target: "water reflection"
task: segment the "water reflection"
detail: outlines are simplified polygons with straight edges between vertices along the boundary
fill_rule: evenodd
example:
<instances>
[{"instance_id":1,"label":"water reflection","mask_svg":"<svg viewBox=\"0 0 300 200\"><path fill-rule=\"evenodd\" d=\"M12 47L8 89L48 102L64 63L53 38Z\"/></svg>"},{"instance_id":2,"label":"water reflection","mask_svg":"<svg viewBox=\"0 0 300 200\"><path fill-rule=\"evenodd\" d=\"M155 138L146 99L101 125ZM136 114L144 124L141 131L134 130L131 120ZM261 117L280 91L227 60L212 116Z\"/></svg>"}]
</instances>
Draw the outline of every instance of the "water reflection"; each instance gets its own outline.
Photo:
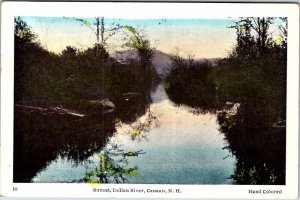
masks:
<instances>
[{"instance_id":1,"label":"water reflection","mask_svg":"<svg viewBox=\"0 0 300 200\"><path fill-rule=\"evenodd\" d=\"M76 119L61 115L46 115L36 112L28 112L15 106L14 121L14 182L31 182L32 178L38 173L46 169L52 161L63 160L71 160L76 165L80 164L100 150L105 146L111 136L116 132L115 125L116 121L122 121L131 122L146 112L149 102L147 103L145 95L142 95L130 98L130 101L120 100L116 100L117 112L103 114L102 110L94 110L92 114L80 119ZM129 103L132 106L125 106ZM79 106L84 108L84 104Z\"/></svg>"},{"instance_id":2,"label":"water reflection","mask_svg":"<svg viewBox=\"0 0 300 200\"><path fill-rule=\"evenodd\" d=\"M235 182L227 178L234 172L234 166L235 160L227 149L222 149L226 144L223 137L218 131L219 127L217 121L216 115L209 113L196 115L192 113L184 106L176 106L165 96L163 87L160 84L155 91L151 94L153 101L150 107L151 112L155 115L159 123L159 126L152 126L149 132L145 132L148 140L137 140L133 142L131 137L128 133L132 130L130 125L122 124L117 127L118 134L112 136L111 140L115 140L129 150L132 149L142 149L147 154L131 160L131 164L138 167L138 176L129 178L129 183L184 184L229 184ZM147 113L137 121L146 121ZM156 94L164 94L162 96Z\"/></svg>"},{"instance_id":3,"label":"water reflection","mask_svg":"<svg viewBox=\"0 0 300 200\"><path fill-rule=\"evenodd\" d=\"M285 184L285 146L286 137L285 126L278 126L275 124L270 124L270 116L262 115L256 115L249 111L249 107L245 106L241 106L237 113L233 115L229 115L228 112L219 112L218 119L222 133L223 132L228 143L227 149L235 155L237 160L235 171L231 178L235 180L237 184L273 184L280 185Z\"/></svg>"},{"instance_id":4,"label":"water reflection","mask_svg":"<svg viewBox=\"0 0 300 200\"><path fill-rule=\"evenodd\" d=\"M102 147L106 143L107 139L115 130L110 116L104 119L105 126L101 123L95 123L95 120L90 119L79 122L80 121L69 121L58 116L50 118L36 113L21 112L15 111L14 160L14 182L30 182L31 178L40 170L47 166L48 162L55 159L59 155L80 162L87 158ZM97 134L101 131L102 135Z\"/></svg>"},{"instance_id":5,"label":"water reflection","mask_svg":"<svg viewBox=\"0 0 300 200\"><path fill-rule=\"evenodd\" d=\"M126 130L126 134L130 135L132 140L135 141L139 142L143 140L149 141L148 140L147 136L149 131L151 131L152 128L157 127L161 124L160 123L157 117L153 111L151 111L150 105L146 114L140 118L135 122L131 124L121 123L116 124L117 129L118 133L123 132L123 134Z\"/></svg>"},{"instance_id":6,"label":"water reflection","mask_svg":"<svg viewBox=\"0 0 300 200\"><path fill-rule=\"evenodd\" d=\"M96 152L86 160L75 165L72 165L72 160L62 159L53 161L43 170L38 173L33 180L35 182L55 182L59 181L66 182L99 182L118 183L122 182L129 183L152 184L231 184L235 182L228 178L234 173L235 157L226 149L222 149L226 144L223 136L218 132L219 127L216 114L209 113L196 115L192 113L184 106L175 106L164 94L162 84L151 92L151 96L153 103L146 109L146 113L131 123L118 122L115 128L115 133L109 137L107 143L100 150ZM156 101L155 95L159 96ZM70 167L73 173L70 173ZM68 174L63 177L62 174ZM163 94L163 96L156 94Z\"/></svg>"},{"instance_id":7,"label":"water reflection","mask_svg":"<svg viewBox=\"0 0 300 200\"><path fill-rule=\"evenodd\" d=\"M78 182L160 184L285 184L285 125L270 123L270 116L258 115L250 111L246 105L234 104L218 112L195 112L193 108L182 105L176 105L165 95L163 85L159 84L151 93L152 104L141 103L138 107L139 112L132 113L136 118L127 118L128 110L124 111L125 115L112 113L94 116L85 120L70 121L69 119L43 117L34 113L16 112L16 116L24 120L16 120L16 127L36 127L32 129L19 129L15 133L15 155L14 181L21 182ZM132 102L148 102L143 100L132 100Z\"/></svg>"},{"instance_id":8,"label":"water reflection","mask_svg":"<svg viewBox=\"0 0 300 200\"><path fill-rule=\"evenodd\" d=\"M129 163L128 162L128 157L136 157L141 154L145 154L142 150L134 151L125 151L116 144L108 144L106 148L96 155L98 155L98 160L97 167L86 173L84 179L81 181L91 183L124 183L127 181L127 177L133 177L138 175L138 170L137 166L133 167L128 167Z\"/></svg>"},{"instance_id":9,"label":"water reflection","mask_svg":"<svg viewBox=\"0 0 300 200\"><path fill-rule=\"evenodd\" d=\"M236 160L235 170L230 177L237 184L285 184L286 139L285 116L285 101L283 97L260 96L259 98L252 96L242 99L236 99L237 103L231 102L223 102L227 99L233 101L232 98L228 98L228 94L219 92L211 85L205 83L205 78L197 77L202 69L188 70L178 68L167 79L165 86L167 92L171 99L178 106L187 106L192 113L200 115L204 113L216 113L220 132L224 135L224 139L227 144L226 149L235 156ZM276 94L281 91L272 91ZM195 74L195 70L200 71ZM264 89L260 88L264 94ZM241 93L244 91L236 91Z\"/></svg>"}]
</instances>

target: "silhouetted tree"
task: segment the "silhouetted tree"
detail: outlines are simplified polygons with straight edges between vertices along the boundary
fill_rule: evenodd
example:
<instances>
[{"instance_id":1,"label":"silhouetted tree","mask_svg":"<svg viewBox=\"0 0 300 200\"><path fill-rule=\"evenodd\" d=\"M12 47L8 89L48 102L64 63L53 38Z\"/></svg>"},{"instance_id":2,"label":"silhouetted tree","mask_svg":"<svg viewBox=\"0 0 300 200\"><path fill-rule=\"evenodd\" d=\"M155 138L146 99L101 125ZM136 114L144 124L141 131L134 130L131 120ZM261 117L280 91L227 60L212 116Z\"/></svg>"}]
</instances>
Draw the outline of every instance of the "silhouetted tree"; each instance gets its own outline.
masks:
<instances>
[{"instance_id":1,"label":"silhouetted tree","mask_svg":"<svg viewBox=\"0 0 300 200\"><path fill-rule=\"evenodd\" d=\"M282 37L281 47L284 52L285 55L287 52L287 37L288 23L287 18L281 17L280 19L283 23L283 24L279 26L279 30L281 31L281 39Z\"/></svg>"},{"instance_id":2,"label":"silhouetted tree","mask_svg":"<svg viewBox=\"0 0 300 200\"><path fill-rule=\"evenodd\" d=\"M37 38L37 35L32 32L26 22L23 21L20 17L16 17L15 20L15 28L14 32L15 40L15 45L16 47L20 47L20 45L27 44L31 42Z\"/></svg>"},{"instance_id":3,"label":"silhouetted tree","mask_svg":"<svg viewBox=\"0 0 300 200\"><path fill-rule=\"evenodd\" d=\"M97 44L101 44L103 46L107 45L107 40L117 33L120 28L122 28L123 27L119 24L115 22L110 23L106 23L104 17L96 17L92 20L77 18L72 18L75 19L77 22L78 20L81 24L82 25L90 29L95 34L96 38Z\"/></svg>"},{"instance_id":4,"label":"silhouetted tree","mask_svg":"<svg viewBox=\"0 0 300 200\"><path fill-rule=\"evenodd\" d=\"M17 17L13 20L15 20L14 38L15 45L14 54L15 58L14 69L15 91L14 89L15 94L14 96L16 101L21 100L23 92L24 92L24 86L26 79L28 71L26 63L26 58L25 54L30 50L37 49L35 48L39 46L36 44L34 44L34 41L37 37L37 35L33 33L27 23L23 21L20 17Z\"/></svg>"},{"instance_id":5,"label":"silhouetted tree","mask_svg":"<svg viewBox=\"0 0 300 200\"><path fill-rule=\"evenodd\" d=\"M75 57L77 53L77 49L74 47L70 46L66 46L66 48L62 51L62 55L73 57Z\"/></svg>"},{"instance_id":6,"label":"silhouetted tree","mask_svg":"<svg viewBox=\"0 0 300 200\"><path fill-rule=\"evenodd\" d=\"M268 47L272 44L272 39L270 36L269 30L270 26L273 22L274 18L270 17L264 18L266 17L244 17L246 18L242 18L238 21L237 21L235 25L230 27L236 29L237 37L237 51L242 50L250 51L258 53L259 55L264 53Z\"/></svg>"},{"instance_id":7,"label":"silhouetted tree","mask_svg":"<svg viewBox=\"0 0 300 200\"><path fill-rule=\"evenodd\" d=\"M251 27L248 25L250 24L242 23L239 21L234 23L236 24L235 25L230 27L230 28L234 28L236 29L237 41L237 46L235 50L238 55L243 54L249 55L253 54L255 43L254 37L255 36L251 35Z\"/></svg>"},{"instance_id":8,"label":"silhouetted tree","mask_svg":"<svg viewBox=\"0 0 300 200\"><path fill-rule=\"evenodd\" d=\"M139 30L131 26L125 26L124 28L127 33L128 42L124 45L126 46L134 49L137 50L139 57L140 61L145 64L149 63L149 62L151 59L155 50L155 49L153 46L152 48L150 42L147 38L146 40L146 36L142 30Z\"/></svg>"}]
</instances>

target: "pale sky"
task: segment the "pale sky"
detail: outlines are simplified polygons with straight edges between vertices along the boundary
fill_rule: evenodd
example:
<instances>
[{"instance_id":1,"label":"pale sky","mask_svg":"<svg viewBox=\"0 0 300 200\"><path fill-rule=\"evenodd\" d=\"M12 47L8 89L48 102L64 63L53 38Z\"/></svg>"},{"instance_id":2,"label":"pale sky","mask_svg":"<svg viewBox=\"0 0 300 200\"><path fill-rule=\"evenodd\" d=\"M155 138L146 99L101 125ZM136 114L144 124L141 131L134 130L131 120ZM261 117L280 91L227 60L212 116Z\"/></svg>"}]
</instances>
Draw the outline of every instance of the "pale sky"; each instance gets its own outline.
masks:
<instances>
[{"instance_id":1,"label":"pale sky","mask_svg":"<svg viewBox=\"0 0 300 200\"><path fill-rule=\"evenodd\" d=\"M168 53L176 53L177 49L182 56L193 55L196 58L209 58L226 57L235 45L235 30L227 27L234 24L235 19L168 19L164 21L160 19L133 19L105 19L106 23L109 24L115 22L121 25L129 25L143 29L151 43L158 50ZM73 19L69 19L58 17L22 17L38 36L38 40L49 50L58 53L60 52L68 45L74 46L78 48L85 49L92 46L96 41L96 37L92 30L83 25L79 22ZM119 33L108 40L108 48L110 52L117 50L122 50L121 46L126 42L121 40L121 36ZM85 20L94 21L91 18Z\"/></svg>"}]
</instances>

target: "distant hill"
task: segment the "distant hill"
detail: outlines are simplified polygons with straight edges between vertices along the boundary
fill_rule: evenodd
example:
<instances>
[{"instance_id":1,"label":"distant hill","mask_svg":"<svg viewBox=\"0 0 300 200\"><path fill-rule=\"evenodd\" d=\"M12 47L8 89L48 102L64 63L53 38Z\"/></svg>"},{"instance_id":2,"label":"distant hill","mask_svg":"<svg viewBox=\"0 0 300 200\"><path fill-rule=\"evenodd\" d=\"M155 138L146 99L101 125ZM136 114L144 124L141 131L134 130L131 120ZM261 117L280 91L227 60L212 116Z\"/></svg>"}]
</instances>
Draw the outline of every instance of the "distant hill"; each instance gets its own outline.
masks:
<instances>
[{"instance_id":1,"label":"distant hill","mask_svg":"<svg viewBox=\"0 0 300 200\"><path fill-rule=\"evenodd\" d=\"M152 59L152 63L159 76L163 78L164 77L170 72L171 68L171 59L172 55L165 53L161 51L157 50L158 51L155 51L153 56ZM127 63L131 60L138 60L138 55L137 51L133 50L127 50L123 51L120 51L116 52L113 56L119 63L123 64ZM220 58L210 58L208 59L195 59L195 61L202 62L207 61L211 63L213 65L211 66L216 66L219 59Z\"/></svg>"},{"instance_id":2,"label":"distant hill","mask_svg":"<svg viewBox=\"0 0 300 200\"><path fill-rule=\"evenodd\" d=\"M155 68L155 69L160 77L164 77L170 72L171 68L171 55L168 54L160 51L155 51L155 52L152 58L152 63Z\"/></svg>"},{"instance_id":3,"label":"distant hill","mask_svg":"<svg viewBox=\"0 0 300 200\"><path fill-rule=\"evenodd\" d=\"M171 55L168 54L160 51L155 51L153 56L152 59L152 63L155 68L155 69L160 77L165 77L168 73L170 70ZM133 50L128 50L124 51L120 51L116 52L113 56L119 63L124 64L128 63L131 60L138 60L138 55L137 51Z\"/></svg>"}]
</instances>

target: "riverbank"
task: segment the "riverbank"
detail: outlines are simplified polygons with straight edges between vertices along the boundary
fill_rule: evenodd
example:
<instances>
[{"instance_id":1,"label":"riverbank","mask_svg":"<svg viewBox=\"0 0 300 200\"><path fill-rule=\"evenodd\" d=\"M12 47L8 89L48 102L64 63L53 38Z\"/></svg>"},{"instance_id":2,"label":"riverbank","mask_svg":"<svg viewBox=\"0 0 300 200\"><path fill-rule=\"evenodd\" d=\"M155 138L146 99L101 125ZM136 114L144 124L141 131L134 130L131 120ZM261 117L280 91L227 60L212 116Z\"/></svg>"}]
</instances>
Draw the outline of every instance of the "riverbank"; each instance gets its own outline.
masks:
<instances>
[{"instance_id":1,"label":"riverbank","mask_svg":"<svg viewBox=\"0 0 300 200\"><path fill-rule=\"evenodd\" d=\"M239 184L285 184L285 171L286 127L285 123L286 105L286 54L276 47L270 47L270 49L261 55L251 55L256 58L245 58L245 55L236 55L225 59L219 60L217 66L213 66L208 63L202 63L175 58L172 72L166 77L165 86L166 92L170 99L179 105L184 105L199 110L200 113L211 112L216 112L218 116L218 122L220 125L220 130L224 135L229 144L227 148L237 157L237 162L235 174L231 177Z\"/></svg>"}]
</instances>

